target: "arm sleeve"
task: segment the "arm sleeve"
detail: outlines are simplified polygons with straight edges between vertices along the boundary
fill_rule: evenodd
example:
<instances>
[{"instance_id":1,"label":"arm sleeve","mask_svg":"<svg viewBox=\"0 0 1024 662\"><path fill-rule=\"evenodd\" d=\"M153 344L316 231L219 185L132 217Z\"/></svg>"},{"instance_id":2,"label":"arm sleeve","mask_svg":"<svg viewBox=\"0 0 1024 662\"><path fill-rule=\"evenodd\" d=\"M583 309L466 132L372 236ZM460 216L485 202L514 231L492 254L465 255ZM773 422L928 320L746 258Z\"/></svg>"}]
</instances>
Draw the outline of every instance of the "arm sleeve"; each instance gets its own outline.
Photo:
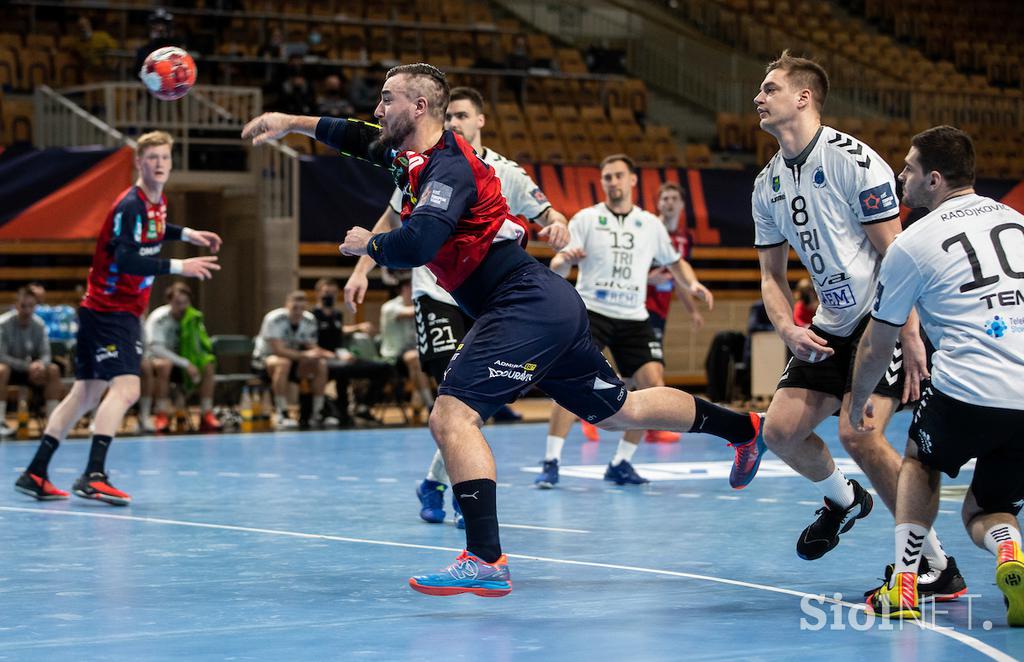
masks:
<instances>
[{"instance_id":1,"label":"arm sleeve","mask_svg":"<svg viewBox=\"0 0 1024 662\"><path fill-rule=\"evenodd\" d=\"M897 240L891 244L882 261L872 314L873 319L894 326L904 326L921 293L925 277L913 258Z\"/></svg>"},{"instance_id":2,"label":"arm sleeve","mask_svg":"<svg viewBox=\"0 0 1024 662\"><path fill-rule=\"evenodd\" d=\"M345 155L368 161L382 167L390 167L395 153L380 143L380 127L360 120L323 117L318 122L315 133L316 139Z\"/></svg>"},{"instance_id":3,"label":"arm sleeve","mask_svg":"<svg viewBox=\"0 0 1024 662\"><path fill-rule=\"evenodd\" d=\"M115 211L112 233L108 247L112 254L117 271L121 273L140 276L163 275L170 273L170 260L150 257L141 254L141 238L144 231L146 212L138 201L126 199L120 203Z\"/></svg>"},{"instance_id":4,"label":"arm sleeve","mask_svg":"<svg viewBox=\"0 0 1024 662\"><path fill-rule=\"evenodd\" d=\"M423 265L430 261L454 231L459 221L477 201L476 182L469 164L460 156L445 158L441 162L429 161L423 177L416 206L408 219L401 228L385 233L374 235L368 245L368 255L379 264L392 268L410 268Z\"/></svg>"},{"instance_id":5,"label":"arm sleeve","mask_svg":"<svg viewBox=\"0 0 1024 662\"><path fill-rule=\"evenodd\" d=\"M864 158L855 157L854 161L846 161L849 186L845 192L847 199L859 221L863 224L871 224L891 220L899 216L899 201L896 196L896 184L892 170L877 154L865 154Z\"/></svg>"},{"instance_id":6,"label":"arm sleeve","mask_svg":"<svg viewBox=\"0 0 1024 662\"><path fill-rule=\"evenodd\" d=\"M762 182L767 181L767 176L759 177L756 181L751 200L751 206L755 229L755 248L768 248L781 245L787 241L764 202L764 197L761 187Z\"/></svg>"},{"instance_id":7,"label":"arm sleeve","mask_svg":"<svg viewBox=\"0 0 1024 662\"><path fill-rule=\"evenodd\" d=\"M164 239L170 241L179 241L183 240L183 227L167 223L165 226L165 232Z\"/></svg>"}]
</instances>

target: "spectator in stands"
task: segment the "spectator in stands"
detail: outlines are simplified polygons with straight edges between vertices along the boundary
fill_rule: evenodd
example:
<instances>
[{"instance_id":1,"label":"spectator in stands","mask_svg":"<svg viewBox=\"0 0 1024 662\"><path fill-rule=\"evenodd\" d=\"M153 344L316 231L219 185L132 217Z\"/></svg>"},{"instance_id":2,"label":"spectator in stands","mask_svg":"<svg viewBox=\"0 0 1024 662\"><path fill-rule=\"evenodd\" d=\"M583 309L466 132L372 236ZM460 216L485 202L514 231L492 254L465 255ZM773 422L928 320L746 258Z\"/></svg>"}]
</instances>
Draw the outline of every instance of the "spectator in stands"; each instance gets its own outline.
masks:
<instances>
[{"instance_id":1,"label":"spectator in stands","mask_svg":"<svg viewBox=\"0 0 1024 662\"><path fill-rule=\"evenodd\" d=\"M385 71L383 65L374 62L369 68L364 75L353 77L349 84L349 100L357 112L361 114L372 113L379 101L379 91L382 85Z\"/></svg>"},{"instance_id":2,"label":"spectator in stands","mask_svg":"<svg viewBox=\"0 0 1024 662\"><path fill-rule=\"evenodd\" d=\"M149 29L149 42L137 48L133 72L140 71L147 56L156 49L167 46L175 46L186 48L186 41L174 33L173 20L173 15L163 8L158 8L149 15L147 22Z\"/></svg>"},{"instance_id":3,"label":"spectator in stands","mask_svg":"<svg viewBox=\"0 0 1024 662\"><path fill-rule=\"evenodd\" d=\"M103 30L93 30L90 19L85 16L79 16L77 23L78 39L72 47L74 52L79 59L86 73L97 75L101 75L109 71L110 64L107 58L111 51L118 48L118 43L110 34Z\"/></svg>"},{"instance_id":4,"label":"spectator in stands","mask_svg":"<svg viewBox=\"0 0 1024 662\"><path fill-rule=\"evenodd\" d=\"M380 331L381 344L380 353L382 358L395 366L400 375L408 376L421 400L424 407L428 409L432 408L434 400L432 388L419 363L419 356L416 343L415 308L412 297L412 287L411 272L390 272L398 281L399 295L383 304L380 313Z\"/></svg>"},{"instance_id":5,"label":"spectator in stands","mask_svg":"<svg viewBox=\"0 0 1024 662\"><path fill-rule=\"evenodd\" d=\"M525 35L519 34L514 37L512 48L506 58L505 66L509 69L518 70L526 70L530 68L532 63L528 50L528 43Z\"/></svg>"},{"instance_id":6,"label":"spectator in stands","mask_svg":"<svg viewBox=\"0 0 1024 662\"><path fill-rule=\"evenodd\" d=\"M276 407L275 428L284 430L297 428L299 423L288 415L288 384L307 381L312 391L313 403L311 424L320 427L323 423L324 392L327 380L327 362L334 354L317 346L317 322L313 314L307 310L308 304L306 293L301 290L295 290L286 297L285 306L268 312L264 317L254 347L252 367L255 372L264 374L266 379L270 381Z\"/></svg>"},{"instance_id":7,"label":"spectator in stands","mask_svg":"<svg viewBox=\"0 0 1024 662\"><path fill-rule=\"evenodd\" d=\"M14 309L0 315L0 436L6 436L14 432L5 424L7 387L11 385L26 386L43 389L47 419L59 402L62 389L60 368L51 361L51 354L47 329L42 319L34 314L38 302L35 294L27 286L18 290Z\"/></svg>"},{"instance_id":8,"label":"spectator in stands","mask_svg":"<svg viewBox=\"0 0 1024 662\"><path fill-rule=\"evenodd\" d=\"M321 116L342 117L350 117L354 115L354 107L344 93L344 87L342 77L336 74L331 74L325 77L322 86L322 91L317 100L316 113Z\"/></svg>"},{"instance_id":9,"label":"spectator in stands","mask_svg":"<svg viewBox=\"0 0 1024 662\"><path fill-rule=\"evenodd\" d=\"M810 326L818 306L818 298L810 280L805 278L798 282L793 292L795 301L794 308L794 322L799 326L806 328Z\"/></svg>"},{"instance_id":10,"label":"spectator in stands","mask_svg":"<svg viewBox=\"0 0 1024 662\"><path fill-rule=\"evenodd\" d=\"M190 392L198 386L200 402L200 432L220 432L222 427L213 410L213 399L215 383L215 358L202 320L203 314L192 306L192 292L186 284L177 282L165 289L165 304L152 311L148 317L145 326L146 345L151 355L153 371L153 391L156 402L155 430L159 433L167 432L170 426L170 415L172 407L169 396L171 383L182 384L186 392Z\"/></svg>"},{"instance_id":11,"label":"spectator in stands","mask_svg":"<svg viewBox=\"0 0 1024 662\"><path fill-rule=\"evenodd\" d=\"M277 92L277 99L276 106L279 111L291 114L307 115L314 111L315 100L312 89L305 74L302 57L298 55L293 55L289 57L284 79L281 82Z\"/></svg>"},{"instance_id":12,"label":"spectator in stands","mask_svg":"<svg viewBox=\"0 0 1024 662\"><path fill-rule=\"evenodd\" d=\"M336 417L340 425L351 425L352 421L349 411L349 383L351 379L367 379L369 385L365 397L355 405L355 414L363 418L373 419L369 412L373 405L380 401L384 386L393 376L393 370L389 364L364 357L358 357L346 348L346 335L356 333L373 334L373 325L369 321L345 326L341 312L337 307L338 299L338 282L329 278L321 278L315 285L317 300L313 313L318 325L317 346L335 355L328 362L328 381L335 381L337 394L337 405Z\"/></svg>"},{"instance_id":13,"label":"spectator in stands","mask_svg":"<svg viewBox=\"0 0 1024 662\"><path fill-rule=\"evenodd\" d=\"M284 59L284 37L282 29L277 25L271 29L269 39L261 45L257 53L257 57L269 59Z\"/></svg>"}]
</instances>

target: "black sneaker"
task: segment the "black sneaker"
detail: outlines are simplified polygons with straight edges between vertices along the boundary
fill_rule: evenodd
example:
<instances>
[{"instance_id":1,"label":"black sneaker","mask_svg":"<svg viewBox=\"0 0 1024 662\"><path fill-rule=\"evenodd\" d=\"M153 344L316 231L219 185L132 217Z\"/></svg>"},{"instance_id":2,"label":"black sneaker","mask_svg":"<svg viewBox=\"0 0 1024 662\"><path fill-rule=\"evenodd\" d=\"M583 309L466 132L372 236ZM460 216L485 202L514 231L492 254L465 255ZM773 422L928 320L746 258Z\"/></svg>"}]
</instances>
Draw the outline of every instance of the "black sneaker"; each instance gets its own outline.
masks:
<instances>
[{"instance_id":1,"label":"black sneaker","mask_svg":"<svg viewBox=\"0 0 1024 662\"><path fill-rule=\"evenodd\" d=\"M644 478L638 474L632 464L626 460L622 460L616 465L609 464L604 475L604 480L614 482L618 485L623 485L628 484L637 485L649 483L649 480Z\"/></svg>"},{"instance_id":2,"label":"black sneaker","mask_svg":"<svg viewBox=\"0 0 1024 662\"><path fill-rule=\"evenodd\" d=\"M39 476L26 471L20 475L15 484L15 488L17 491L42 501L55 500L63 500L68 498L69 494L57 488L45 477Z\"/></svg>"},{"instance_id":3,"label":"black sneaker","mask_svg":"<svg viewBox=\"0 0 1024 662\"><path fill-rule=\"evenodd\" d=\"M930 599L936 602L943 602L952 601L967 593L966 583L958 568L954 557L946 555L947 567L941 571L932 570L926 557L921 558L918 574L918 594L921 599ZM888 564L885 569L883 585L888 587L894 568L894 564ZM872 595L877 589L865 592L865 597Z\"/></svg>"},{"instance_id":4,"label":"black sneaker","mask_svg":"<svg viewBox=\"0 0 1024 662\"><path fill-rule=\"evenodd\" d=\"M819 517L802 532L796 546L798 557L807 560L814 560L820 558L839 544L839 536L852 528L856 520L866 517L872 510L873 498L856 480L848 479L854 491L854 502L844 510L828 499L824 497L824 506L815 512Z\"/></svg>"},{"instance_id":5,"label":"black sneaker","mask_svg":"<svg viewBox=\"0 0 1024 662\"><path fill-rule=\"evenodd\" d=\"M122 506L130 505L131 496L119 490L110 484L106 474L98 472L88 474L83 474L73 483L72 493L81 498L97 500L113 505Z\"/></svg>"}]
</instances>

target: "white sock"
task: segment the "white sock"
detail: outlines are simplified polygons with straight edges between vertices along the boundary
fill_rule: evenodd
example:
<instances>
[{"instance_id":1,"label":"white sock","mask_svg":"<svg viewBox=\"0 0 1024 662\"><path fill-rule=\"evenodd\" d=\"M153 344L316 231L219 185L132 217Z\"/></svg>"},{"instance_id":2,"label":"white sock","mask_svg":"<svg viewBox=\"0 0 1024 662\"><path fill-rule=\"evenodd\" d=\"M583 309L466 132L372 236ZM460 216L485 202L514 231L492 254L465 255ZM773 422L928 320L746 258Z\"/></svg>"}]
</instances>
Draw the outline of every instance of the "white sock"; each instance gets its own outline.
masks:
<instances>
[{"instance_id":1,"label":"white sock","mask_svg":"<svg viewBox=\"0 0 1024 662\"><path fill-rule=\"evenodd\" d=\"M840 469L836 467L833 473L827 479L813 483L822 493L828 499L842 508L846 508L853 504L854 498L854 493L852 485Z\"/></svg>"},{"instance_id":2,"label":"white sock","mask_svg":"<svg viewBox=\"0 0 1024 662\"><path fill-rule=\"evenodd\" d=\"M322 416L325 398L323 395L314 395L312 399L312 414L313 418L318 418Z\"/></svg>"},{"instance_id":3,"label":"white sock","mask_svg":"<svg viewBox=\"0 0 1024 662\"><path fill-rule=\"evenodd\" d=\"M624 438L619 441L617 451L611 462L611 466L617 466L622 462L631 460L637 448L637 444L631 443L627 441Z\"/></svg>"},{"instance_id":4,"label":"white sock","mask_svg":"<svg viewBox=\"0 0 1024 662\"><path fill-rule=\"evenodd\" d=\"M989 529L985 534L983 541L987 550L998 557L998 548L1000 543L1012 540L1020 545L1022 540L1020 530L1015 527L1008 524L999 524Z\"/></svg>"},{"instance_id":5,"label":"white sock","mask_svg":"<svg viewBox=\"0 0 1024 662\"><path fill-rule=\"evenodd\" d=\"M49 399L45 401L45 414L47 419L49 419L53 412L59 404L59 400L53 399Z\"/></svg>"},{"instance_id":6,"label":"white sock","mask_svg":"<svg viewBox=\"0 0 1024 662\"><path fill-rule=\"evenodd\" d=\"M945 553L933 527L929 531L924 543L923 554L928 560L931 569L941 571L945 570L948 564Z\"/></svg>"},{"instance_id":7,"label":"white sock","mask_svg":"<svg viewBox=\"0 0 1024 662\"><path fill-rule=\"evenodd\" d=\"M435 453L425 479L445 484L450 484L450 480L448 476L441 451L438 449Z\"/></svg>"},{"instance_id":8,"label":"white sock","mask_svg":"<svg viewBox=\"0 0 1024 662\"><path fill-rule=\"evenodd\" d=\"M278 413L283 416L287 417L288 413L288 404L286 396L274 396L275 405Z\"/></svg>"},{"instance_id":9,"label":"white sock","mask_svg":"<svg viewBox=\"0 0 1024 662\"><path fill-rule=\"evenodd\" d=\"M552 435L548 435L547 437L545 459L547 461L556 460L560 461L565 438Z\"/></svg>"},{"instance_id":10,"label":"white sock","mask_svg":"<svg viewBox=\"0 0 1024 662\"><path fill-rule=\"evenodd\" d=\"M419 390L420 396L425 407L432 408L434 403L434 397L432 389L428 388L423 388Z\"/></svg>"},{"instance_id":11,"label":"white sock","mask_svg":"<svg viewBox=\"0 0 1024 662\"><path fill-rule=\"evenodd\" d=\"M910 572L917 574L925 540L929 531L926 527L916 524L907 523L895 525L895 565L894 576L899 573Z\"/></svg>"},{"instance_id":12,"label":"white sock","mask_svg":"<svg viewBox=\"0 0 1024 662\"><path fill-rule=\"evenodd\" d=\"M201 412L206 413L212 411L213 407L213 397L205 397L200 399L200 404Z\"/></svg>"},{"instance_id":13,"label":"white sock","mask_svg":"<svg viewBox=\"0 0 1024 662\"><path fill-rule=\"evenodd\" d=\"M4 394L1 399L0 404L0 426L4 425L6 417L7 409L6 394Z\"/></svg>"},{"instance_id":14,"label":"white sock","mask_svg":"<svg viewBox=\"0 0 1024 662\"><path fill-rule=\"evenodd\" d=\"M153 398L150 396L143 396L139 398L139 417L143 419L150 419L152 412Z\"/></svg>"}]
</instances>

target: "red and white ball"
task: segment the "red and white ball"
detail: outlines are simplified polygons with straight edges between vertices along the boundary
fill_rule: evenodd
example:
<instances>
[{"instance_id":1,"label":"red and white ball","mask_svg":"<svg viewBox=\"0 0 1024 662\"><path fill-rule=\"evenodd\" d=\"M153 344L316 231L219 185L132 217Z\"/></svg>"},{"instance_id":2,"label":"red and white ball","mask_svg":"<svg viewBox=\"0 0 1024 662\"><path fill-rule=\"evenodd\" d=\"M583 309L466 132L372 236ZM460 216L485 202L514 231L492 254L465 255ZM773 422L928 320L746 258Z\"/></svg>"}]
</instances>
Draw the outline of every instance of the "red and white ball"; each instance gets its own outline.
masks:
<instances>
[{"instance_id":1,"label":"red and white ball","mask_svg":"<svg viewBox=\"0 0 1024 662\"><path fill-rule=\"evenodd\" d=\"M193 58L183 49L171 46L159 48L148 55L139 73L140 78L152 95L162 100L176 100L185 96L196 82L197 69Z\"/></svg>"}]
</instances>

